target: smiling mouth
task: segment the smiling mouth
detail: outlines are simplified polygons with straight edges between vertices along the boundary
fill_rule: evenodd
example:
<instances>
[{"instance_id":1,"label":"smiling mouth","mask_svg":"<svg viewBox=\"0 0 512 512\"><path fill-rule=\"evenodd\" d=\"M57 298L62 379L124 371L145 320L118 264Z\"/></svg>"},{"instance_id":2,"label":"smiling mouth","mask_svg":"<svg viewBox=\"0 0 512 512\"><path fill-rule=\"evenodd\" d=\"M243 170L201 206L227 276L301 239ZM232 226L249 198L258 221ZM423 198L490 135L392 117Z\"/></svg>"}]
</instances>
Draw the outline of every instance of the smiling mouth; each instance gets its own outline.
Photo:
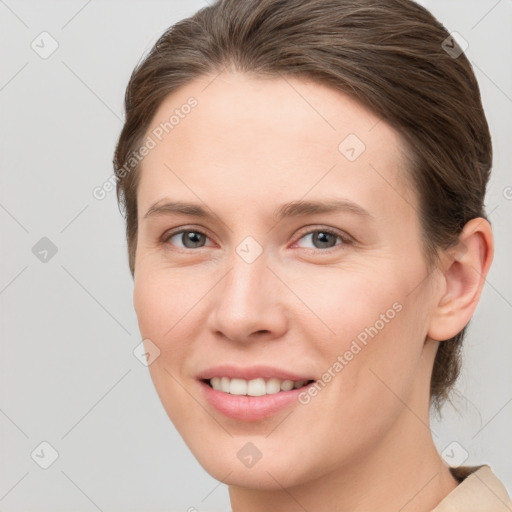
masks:
<instances>
[{"instance_id":1,"label":"smiling mouth","mask_svg":"<svg viewBox=\"0 0 512 512\"><path fill-rule=\"evenodd\" d=\"M273 378L267 379L259 378L248 380L238 378L218 377L214 377L210 379L203 379L202 381L213 389L227 394L257 397L258 396L272 395L301 388L311 384L315 380L302 380L296 381Z\"/></svg>"}]
</instances>

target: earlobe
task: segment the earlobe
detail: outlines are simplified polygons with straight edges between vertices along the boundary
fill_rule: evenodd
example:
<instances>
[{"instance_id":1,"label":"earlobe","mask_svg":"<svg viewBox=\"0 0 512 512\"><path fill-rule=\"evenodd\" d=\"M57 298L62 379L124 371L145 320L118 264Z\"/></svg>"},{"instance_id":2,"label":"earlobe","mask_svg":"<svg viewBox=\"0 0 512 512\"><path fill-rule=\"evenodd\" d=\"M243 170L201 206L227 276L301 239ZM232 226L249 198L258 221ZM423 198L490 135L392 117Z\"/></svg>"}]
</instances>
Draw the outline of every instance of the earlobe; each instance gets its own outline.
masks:
<instances>
[{"instance_id":1,"label":"earlobe","mask_svg":"<svg viewBox=\"0 0 512 512\"><path fill-rule=\"evenodd\" d=\"M452 338L464 328L471 318L477 306L494 254L494 246L491 226L487 220L480 217L471 220L465 226L459 237L459 243L457 247L446 250L442 257L443 265L443 276L445 285L433 314L428 334L431 339L442 341Z\"/></svg>"}]
</instances>

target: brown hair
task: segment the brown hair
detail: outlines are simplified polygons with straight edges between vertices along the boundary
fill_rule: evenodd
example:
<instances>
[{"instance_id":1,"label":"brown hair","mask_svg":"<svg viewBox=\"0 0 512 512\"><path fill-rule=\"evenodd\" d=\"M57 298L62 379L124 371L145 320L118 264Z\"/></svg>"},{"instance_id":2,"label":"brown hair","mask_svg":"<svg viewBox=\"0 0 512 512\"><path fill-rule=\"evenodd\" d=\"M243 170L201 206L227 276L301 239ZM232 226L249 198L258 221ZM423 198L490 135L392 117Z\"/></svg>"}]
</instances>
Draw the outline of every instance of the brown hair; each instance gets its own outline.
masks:
<instances>
[{"instance_id":1,"label":"brown hair","mask_svg":"<svg viewBox=\"0 0 512 512\"><path fill-rule=\"evenodd\" d=\"M137 187L140 174L140 164L126 164L142 142L156 111L165 97L179 87L201 76L220 72L227 67L262 77L297 76L313 79L349 95L369 108L392 126L402 135L407 153L412 155L408 173L419 196L419 215L423 230L426 259L430 267L435 264L438 252L455 244L464 225L474 217L486 217L483 202L492 162L492 149L489 129L482 106L478 84L468 60L442 24L424 8L410 0L242 0L221 0L169 28L134 70L127 87L125 99L126 119L116 147L113 163L117 179L117 199L124 209L130 272L134 275L137 238ZM435 360L431 382L431 399L438 409L447 397L460 371L460 350L466 327L457 336L440 344Z\"/></svg>"}]
</instances>

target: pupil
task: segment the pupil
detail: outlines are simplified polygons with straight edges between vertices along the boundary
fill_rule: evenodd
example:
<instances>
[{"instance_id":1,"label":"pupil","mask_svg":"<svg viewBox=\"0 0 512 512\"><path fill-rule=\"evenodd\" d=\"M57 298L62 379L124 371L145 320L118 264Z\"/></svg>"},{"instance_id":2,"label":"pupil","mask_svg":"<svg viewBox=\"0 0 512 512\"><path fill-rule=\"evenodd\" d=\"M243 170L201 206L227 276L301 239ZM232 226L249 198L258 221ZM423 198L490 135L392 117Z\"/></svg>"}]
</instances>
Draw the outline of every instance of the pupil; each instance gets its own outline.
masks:
<instances>
[{"instance_id":1,"label":"pupil","mask_svg":"<svg viewBox=\"0 0 512 512\"><path fill-rule=\"evenodd\" d=\"M315 242L320 244L320 247L331 247L335 245L335 239L333 235L330 233L319 231L314 234L313 238ZM329 244L328 239L329 235L330 236L334 239L334 244Z\"/></svg>"},{"instance_id":2,"label":"pupil","mask_svg":"<svg viewBox=\"0 0 512 512\"><path fill-rule=\"evenodd\" d=\"M189 248L199 247L201 243L203 235L199 233L191 231L186 231L185 233L184 231L185 242L184 240L184 245Z\"/></svg>"}]
</instances>

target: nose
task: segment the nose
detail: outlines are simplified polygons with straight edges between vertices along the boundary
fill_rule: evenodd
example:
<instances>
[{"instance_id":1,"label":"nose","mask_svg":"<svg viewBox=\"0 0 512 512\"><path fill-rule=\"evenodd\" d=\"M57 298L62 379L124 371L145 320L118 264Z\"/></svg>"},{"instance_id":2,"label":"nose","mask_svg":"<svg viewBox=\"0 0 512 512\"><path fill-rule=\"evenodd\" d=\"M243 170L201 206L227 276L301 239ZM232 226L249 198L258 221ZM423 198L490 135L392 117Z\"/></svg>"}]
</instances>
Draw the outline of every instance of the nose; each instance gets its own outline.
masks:
<instances>
[{"instance_id":1,"label":"nose","mask_svg":"<svg viewBox=\"0 0 512 512\"><path fill-rule=\"evenodd\" d=\"M214 288L211 300L212 307L208 317L207 326L211 332L237 343L249 343L259 340L267 341L279 338L285 333L288 327L288 318L284 300L285 294L284 286L270 269L264 253L251 263L247 263L238 254L234 254L228 271Z\"/></svg>"}]
</instances>

